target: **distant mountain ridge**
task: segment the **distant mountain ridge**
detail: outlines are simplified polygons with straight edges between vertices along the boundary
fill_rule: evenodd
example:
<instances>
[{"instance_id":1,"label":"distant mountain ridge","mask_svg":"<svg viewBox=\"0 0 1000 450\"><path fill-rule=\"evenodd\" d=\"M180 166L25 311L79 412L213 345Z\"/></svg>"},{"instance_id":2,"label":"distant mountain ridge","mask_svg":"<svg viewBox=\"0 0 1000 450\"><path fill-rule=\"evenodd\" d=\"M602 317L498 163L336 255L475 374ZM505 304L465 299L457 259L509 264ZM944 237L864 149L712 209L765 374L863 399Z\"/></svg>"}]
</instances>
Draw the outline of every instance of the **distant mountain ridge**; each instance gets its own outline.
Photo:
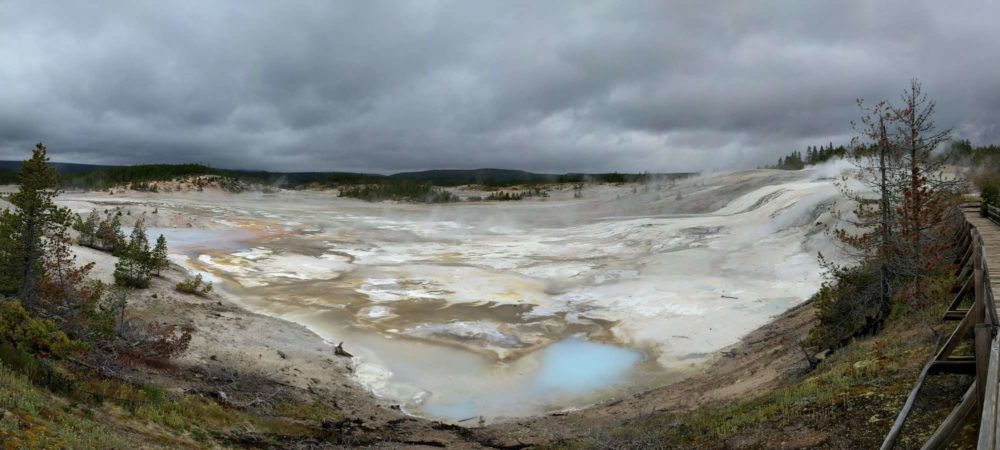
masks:
<instances>
[{"instance_id":1,"label":"distant mountain ridge","mask_svg":"<svg viewBox=\"0 0 1000 450\"><path fill-rule=\"evenodd\" d=\"M351 172L281 172L221 169L198 164L150 164L119 166L55 162L50 162L63 177L65 184L78 187L98 188L134 182L162 181L179 177L197 175L216 175L233 177L255 182L291 187L320 184L327 185L382 183L393 181L426 183L438 186L454 186L468 184L503 186L522 183L580 182L590 179L607 182L640 181L651 174L604 173L600 174L568 173L564 174L535 173L521 170L489 168L471 169L438 169L398 173L387 175ZM21 161L0 161L0 182L10 183L21 165ZM691 175L690 173L668 173L657 176L679 177Z\"/></svg>"},{"instance_id":2,"label":"distant mountain ridge","mask_svg":"<svg viewBox=\"0 0 1000 450\"><path fill-rule=\"evenodd\" d=\"M55 162L48 163L60 173L78 173L110 168L119 166L71 163ZM0 170L15 172L19 171L23 161L0 161Z\"/></svg>"}]
</instances>

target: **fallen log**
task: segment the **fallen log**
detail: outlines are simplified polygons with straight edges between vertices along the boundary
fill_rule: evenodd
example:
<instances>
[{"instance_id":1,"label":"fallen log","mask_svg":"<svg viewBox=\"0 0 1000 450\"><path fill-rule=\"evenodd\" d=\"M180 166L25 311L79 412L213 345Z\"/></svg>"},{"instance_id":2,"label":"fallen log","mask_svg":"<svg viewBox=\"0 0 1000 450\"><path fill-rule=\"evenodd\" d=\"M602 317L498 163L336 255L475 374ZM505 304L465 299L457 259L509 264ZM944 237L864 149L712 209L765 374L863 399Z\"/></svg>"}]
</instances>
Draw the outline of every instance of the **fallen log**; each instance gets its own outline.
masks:
<instances>
[{"instance_id":1,"label":"fallen log","mask_svg":"<svg viewBox=\"0 0 1000 450\"><path fill-rule=\"evenodd\" d=\"M353 358L353 355L343 349L343 342L340 342L335 348L335 355L344 357Z\"/></svg>"}]
</instances>

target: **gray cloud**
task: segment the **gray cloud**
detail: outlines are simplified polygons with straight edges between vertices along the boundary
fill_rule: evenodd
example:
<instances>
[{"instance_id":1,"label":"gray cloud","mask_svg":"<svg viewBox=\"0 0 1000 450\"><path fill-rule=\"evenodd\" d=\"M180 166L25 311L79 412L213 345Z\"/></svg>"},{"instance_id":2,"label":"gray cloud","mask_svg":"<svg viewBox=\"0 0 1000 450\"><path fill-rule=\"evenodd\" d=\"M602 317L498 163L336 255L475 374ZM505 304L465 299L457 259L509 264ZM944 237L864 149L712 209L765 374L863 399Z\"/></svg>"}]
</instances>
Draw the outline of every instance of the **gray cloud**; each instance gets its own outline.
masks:
<instances>
[{"instance_id":1,"label":"gray cloud","mask_svg":"<svg viewBox=\"0 0 1000 450\"><path fill-rule=\"evenodd\" d=\"M94 163L201 162L224 167L281 170L355 170L387 172L432 168L506 167L543 171L677 171L753 167L806 145L848 140L857 98L893 98L915 76L939 103L938 122L979 143L1000 142L1000 62L994 22L1000 8L989 2L834 1L826 2L726 2L492 1L133 2L2 2L0 17L0 158L23 158L36 141L46 142L57 160Z\"/></svg>"}]
</instances>

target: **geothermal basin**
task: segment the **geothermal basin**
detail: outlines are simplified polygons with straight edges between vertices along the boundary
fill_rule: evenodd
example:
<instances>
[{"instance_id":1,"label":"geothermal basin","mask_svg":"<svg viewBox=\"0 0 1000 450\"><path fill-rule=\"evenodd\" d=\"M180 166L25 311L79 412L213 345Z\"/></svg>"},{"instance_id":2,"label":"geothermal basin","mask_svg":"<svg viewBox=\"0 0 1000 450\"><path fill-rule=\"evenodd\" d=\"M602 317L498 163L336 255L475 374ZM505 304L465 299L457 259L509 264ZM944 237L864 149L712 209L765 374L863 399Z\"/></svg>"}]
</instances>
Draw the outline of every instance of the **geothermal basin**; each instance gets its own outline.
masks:
<instances>
[{"instance_id":1,"label":"geothermal basin","mask_svg":"<svg viewBox=\"0 0 1000 450\"><path fill-rule=\"evenodd\" d=\"M486 421L574 408L682 379L742 336L814 294L822 280L816 254L837 255L825 227L832 221L829 209L838 207L839 193L822 169L792 172L761 170L640 184L588 185L577 199L571 187L553 187L549 197L513 202L467 202L439 205L364 202L337 197L335 192L300 191L230 194L217 192L96 194L75 192L61 197L61 202L79 212L111 208L158 209L158 214L146 214L152 240L161 232L167 237L173 261L213 281L217 288L249 310L302 324L332 344L341 342L354 356L354 380L375 395L415 415L456 422L482 417Z\"/></svg>"}]
</instances>

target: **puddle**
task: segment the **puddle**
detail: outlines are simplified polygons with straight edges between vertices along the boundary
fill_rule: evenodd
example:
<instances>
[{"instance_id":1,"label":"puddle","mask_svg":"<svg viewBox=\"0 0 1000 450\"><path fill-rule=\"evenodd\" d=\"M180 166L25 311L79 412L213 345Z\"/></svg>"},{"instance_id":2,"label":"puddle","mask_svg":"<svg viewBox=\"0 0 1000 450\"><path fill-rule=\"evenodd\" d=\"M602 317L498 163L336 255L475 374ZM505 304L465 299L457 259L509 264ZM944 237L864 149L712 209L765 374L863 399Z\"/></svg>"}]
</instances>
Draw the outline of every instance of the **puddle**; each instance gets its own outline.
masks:
<instances>
[{"instance_id":1,"label":"puddle","mask_svg":"<svg viewBox=\"0 0 1000 450\"><path fill-rule=\"evenodd\" d=\"M591 342L578 338L570 338L553 344L510 363L497 363L479 355L439 347L432 349L420 344L398 343L390 349L378 344L379 350L375 360L362 363L358 371L380 396L398 400L408 412L455 422L482 415L488 422L497 418L530 415L571 406L579 407L600 399L606 393L630 383L643 358L642 354L634 350ZM397 354L400 348L407 349L405 354Z\"/></svg>"},{"instance_id":2,"label":"puddle","mask_svg":"<svg viewBox=\"0 0 1000 450\"><path fill-rule=\"evenodd\" d=\"M257 236L253 233L238 228L223 230L212 230L189 228L166 228L155 227L146 229L146 233L151 245L155 244L157 237L162 234L167 241L169 249L172 253L187 253L202 249L223 250L238 250L246 248L248 242ZM126 237L132 232L131 227L123 227L123 232Z\"/></svg>"}]
</instances>

